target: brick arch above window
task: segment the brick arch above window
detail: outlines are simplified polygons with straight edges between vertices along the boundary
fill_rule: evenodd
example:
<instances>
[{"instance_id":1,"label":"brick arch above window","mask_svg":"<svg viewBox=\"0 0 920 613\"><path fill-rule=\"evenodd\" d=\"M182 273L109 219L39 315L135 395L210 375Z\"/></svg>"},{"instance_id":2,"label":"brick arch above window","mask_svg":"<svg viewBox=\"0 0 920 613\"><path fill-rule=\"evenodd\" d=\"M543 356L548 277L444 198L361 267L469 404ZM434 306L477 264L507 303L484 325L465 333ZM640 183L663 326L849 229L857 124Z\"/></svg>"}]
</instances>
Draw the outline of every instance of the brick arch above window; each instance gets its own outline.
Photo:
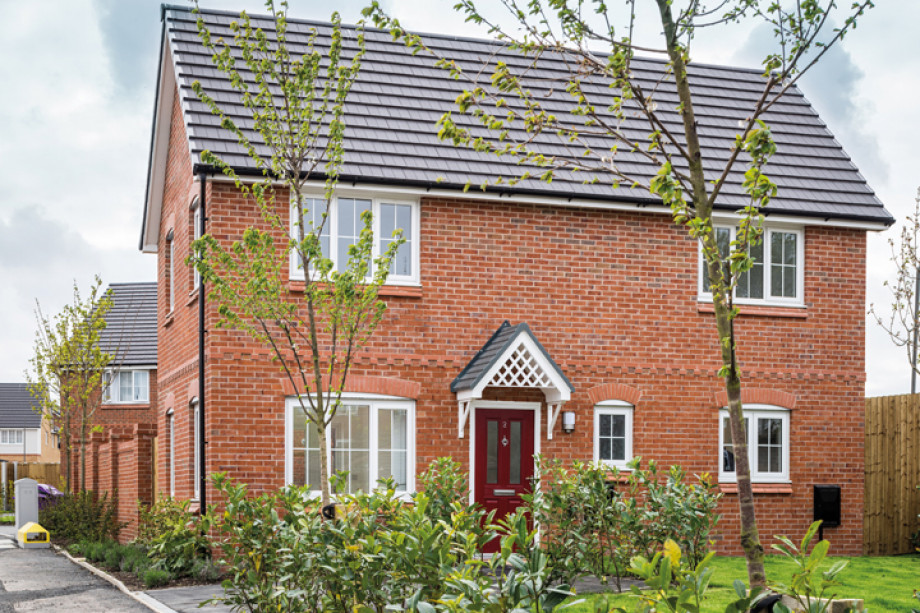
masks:
<instances>
[{"instance_id":1,"label":"brick arch above window","mask_svg":"<svg viewBox=\"0 0 920 613\"><path fill-rule=\"evenodd\" d=\"M421 389L421 383L395 377L369 376L348 376L345 392L356 393L376 394L411 399L418 399ZM285 378L280 380L286 396L292 396L297 393L289 379Z\"/></svg>"},{"instance_id":2,"label":"brick arch above window","mask_svg":"<svg viewBox=\"0 0 920 613\"><path fill-rule=\"evenodd\" d=\"M621 383L609 383L596 386L587 390L592 405L607 400L620 400L636 406L642 397L642 391L637 388Z\"/></svg>"},{"instance_id":3,"label":"brick arch above window","mask_svg":"<svg viewBox=\"0 0 920 613\"><path fill-rule=\"evenodd\" d=\"M791 410L795 408L796 402L796 396L792 393L770 388L742 388L741 397L742 404L755 404L770 405ZM728 405L727 393L725 390L714 393L714 403L717 408L722 408Z\"/></svg>"}]
</instances>

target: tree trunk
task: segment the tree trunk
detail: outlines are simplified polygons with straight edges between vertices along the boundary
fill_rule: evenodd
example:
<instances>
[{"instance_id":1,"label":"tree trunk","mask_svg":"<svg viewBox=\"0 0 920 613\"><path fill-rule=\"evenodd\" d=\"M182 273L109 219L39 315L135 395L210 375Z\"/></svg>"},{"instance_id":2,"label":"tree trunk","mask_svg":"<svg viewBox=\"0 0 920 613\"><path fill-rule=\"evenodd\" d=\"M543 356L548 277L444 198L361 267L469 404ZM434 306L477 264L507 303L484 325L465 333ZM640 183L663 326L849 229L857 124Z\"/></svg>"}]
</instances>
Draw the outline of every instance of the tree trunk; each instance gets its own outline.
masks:
<instances>
[{"instance_id":1,"label":"tree trunk","mask_svg":"<svg viewBox=\"0 0 920 613\"><path fill-rule=\"evenodd\" d=\"M756 522L741 401L741 381L737 361L731 311L726 291L731 291L731 278L725 278L721 259L712 224L712 207L708 200L702 155L689 81L684 56L685 51L678 40L678 33L671 11L671 0L657 0L680 104L680 110L686 141L693 207L704 231L701 238L710 279L716 282L716 288L712 292L722 363L726 370L725 381L729 404L730 425L732 430L741 525L741 544L744 552L751 587L765 585L765 575L763 563L763 551Z\"/></svg>"},{"instance_id":2,"label":"tree trunk","mask_svg":"<svg viewBox=\"0 0 920 613\"><path fill-rule=\"evenodd\" d=\"M729 420L732 437L740 516L741 529L740 538L745 557L750 586L765 586L764 551L760 541L756 518L750 474L750 467L746 431L744 425L743 409L741 399L741 381L737 361L733 328L729 307L722 298L718 299L714 296L714 306L721 344L723 364L729 368L725 378L728 403Z\"/></svg>"},{"instance_id":3,"label":"tree trunk","mask_svg":"<svg viewBox=\"0 0 920 613\"><path fill-rule=\"evenodd\" d=\"M80 492L86 492L86 427L85 420L81 420L80 445Z\"/></svg>"},{"instance_id":4,"label":"tree trunk","mask_svg":"<svg viewBox=\"0 0 920 613\"><path fill-rule=\"evenodd\" d=\"M322 506L326 506L330 503L329 482L328 447L327 443L328 429L323 421L316 421L316 427L320 452L320 485Z\"/></svg>"}]
</instances>

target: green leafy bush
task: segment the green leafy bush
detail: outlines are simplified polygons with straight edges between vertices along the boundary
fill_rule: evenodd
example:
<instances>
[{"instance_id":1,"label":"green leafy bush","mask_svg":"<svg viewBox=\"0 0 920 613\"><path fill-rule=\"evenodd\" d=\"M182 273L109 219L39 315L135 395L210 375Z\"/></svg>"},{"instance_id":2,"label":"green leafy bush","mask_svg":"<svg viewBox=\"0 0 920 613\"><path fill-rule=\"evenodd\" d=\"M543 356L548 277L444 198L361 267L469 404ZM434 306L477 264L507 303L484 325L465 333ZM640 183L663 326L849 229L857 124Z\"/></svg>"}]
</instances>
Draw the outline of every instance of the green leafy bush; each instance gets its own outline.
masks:
<instances>
[{"instance_id":1,"label":"green leafy bush","mask_svg":"<svg viewBox=\"0 0 920 613\"><path fill-rule=\"evenodd\" d=\"M122 526L117 520L115 500L109 498L108 493L98 496L91 492L66 493L59 498L56 503L39 510L39 523L50 532L52 539L66 543L77 541L103 541L116 539Z\"/></svg>"},{"instance_id":2,"label":"green leafy bush","mask_svg":"<svg viewBox=\"0 0 920 613\"><path fill-rule=\"evenodd\" d=\"M144 584L149 589L159 587L167 584L172 580L172 576L168 571L161 569L150 569L142 573L140 577Z\"/></svg>"},{"instance_id":3,"label":"green leafy bush","mask_svg":"<svg viewBox=\"0 0 920 613\"><path fill-rule=\"evenodd\" d=\"M847 565L848 561L837 561L826 571L819 571L818 567L827 555L830 543L824 539L816 543L809 555L808 547L820 527L821 521L816 521L809 528L798 546L786 537L776 536L780 543L771 546L796 563L796 569L789 584L776 583L772 586L777 591L791 596L806 613L824 613L830 608L830 602L836 595L832 590L840 584L835 580ZM778 613L791 613L787 607L779 603L773 608Z\"/></svg>"},{"instance_id":4,"label":"green leafy bush","mask_svg":"<svg viewBox=\"0 0 920 613\"><path fill-rule=\"evenodd\" d=\"M639 554L649 559L669 540L677 543L693 567L708 553L708 537L718 521L717 506L720 495L705 474L697 484L686 483L686 474L678 467L672 467L662 480L653 461L644 470L637 460L630 464L630 470L622 472L597 464L576 462L569 468L557 460L549 461L538 459L534 474L540 487L524 497L528 511L545 532L542 545L549 559L548 567L553 579L569 584L586 575L593 575L603 582L612 576L615 580L617 588L621 590L621 578L630 573L630 560Z\"/></svg>"},{"instance_id":5,"label":"green leafy bush","mask_svg":"<svg viewBox=\"0 0 920 613\"><path fill-rule=\"evenodd\" d=\"M148 555L156 567L169 571L173 575L181 577L192 575L194 568L199 562L210 562L212 555L210 541L208 534L212 523L211 514L196 515L189 511L189 501L179 501L163 496L150 508L141 507L138 536L135 542L145 547Z\"/></svg>"}]
</instances>

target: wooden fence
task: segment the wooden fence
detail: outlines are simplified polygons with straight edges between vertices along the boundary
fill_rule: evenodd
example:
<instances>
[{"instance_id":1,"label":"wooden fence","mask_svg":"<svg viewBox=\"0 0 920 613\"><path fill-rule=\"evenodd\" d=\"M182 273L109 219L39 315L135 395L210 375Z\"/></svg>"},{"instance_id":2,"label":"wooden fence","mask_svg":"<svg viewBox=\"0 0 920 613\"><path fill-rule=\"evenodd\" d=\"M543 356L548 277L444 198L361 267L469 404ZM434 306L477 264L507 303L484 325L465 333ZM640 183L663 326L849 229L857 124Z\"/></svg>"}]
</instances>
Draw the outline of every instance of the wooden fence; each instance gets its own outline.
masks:
<instances>
[{"instance_id":1,"label":"wooden fence","mask_svg":"<svg viewBox=\"0 0 920 613\"><path fill-rule=\"evenodd\" d=\"M869 555L892 555L912 552L911 536L920 530L920 492L917 488L920 483L920 394L870 398L866 399L865 424L865 482L864 505L864 552Z\"/></svg>"},{"instance_id":2,"label":"wooden fence","mask_svg":"<svg viewBox=\"0 0 920 613\"><path fill-rule=\"evenodd\" d=\"M30 478L40 483L52 485L63 491L64 483L62 478L60 464L56 463L35 463L13 462L2 462L0 466L0 510L11 510L13 506L12 498L14 489L14 483L16 479Z\"/></svg>"}]
</instances>

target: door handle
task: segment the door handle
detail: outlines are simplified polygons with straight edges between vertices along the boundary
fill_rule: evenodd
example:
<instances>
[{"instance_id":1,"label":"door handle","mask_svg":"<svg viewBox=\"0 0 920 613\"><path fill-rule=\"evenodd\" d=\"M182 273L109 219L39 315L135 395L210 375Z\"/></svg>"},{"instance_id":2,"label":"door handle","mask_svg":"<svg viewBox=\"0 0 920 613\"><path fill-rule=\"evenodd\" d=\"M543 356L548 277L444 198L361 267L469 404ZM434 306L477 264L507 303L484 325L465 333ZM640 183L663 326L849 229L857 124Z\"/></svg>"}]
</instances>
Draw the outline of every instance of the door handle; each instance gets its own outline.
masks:
<instances>
[{"instance_id":1,"label":"door handle","mask_svg":"<svg viewBox=\"0 0 920 613\"><path fill-rule=\"evenodd\" d=\"M493 496L514 496L518 493L513 489L493 489Z\"/></svg>"}]
</instances>

